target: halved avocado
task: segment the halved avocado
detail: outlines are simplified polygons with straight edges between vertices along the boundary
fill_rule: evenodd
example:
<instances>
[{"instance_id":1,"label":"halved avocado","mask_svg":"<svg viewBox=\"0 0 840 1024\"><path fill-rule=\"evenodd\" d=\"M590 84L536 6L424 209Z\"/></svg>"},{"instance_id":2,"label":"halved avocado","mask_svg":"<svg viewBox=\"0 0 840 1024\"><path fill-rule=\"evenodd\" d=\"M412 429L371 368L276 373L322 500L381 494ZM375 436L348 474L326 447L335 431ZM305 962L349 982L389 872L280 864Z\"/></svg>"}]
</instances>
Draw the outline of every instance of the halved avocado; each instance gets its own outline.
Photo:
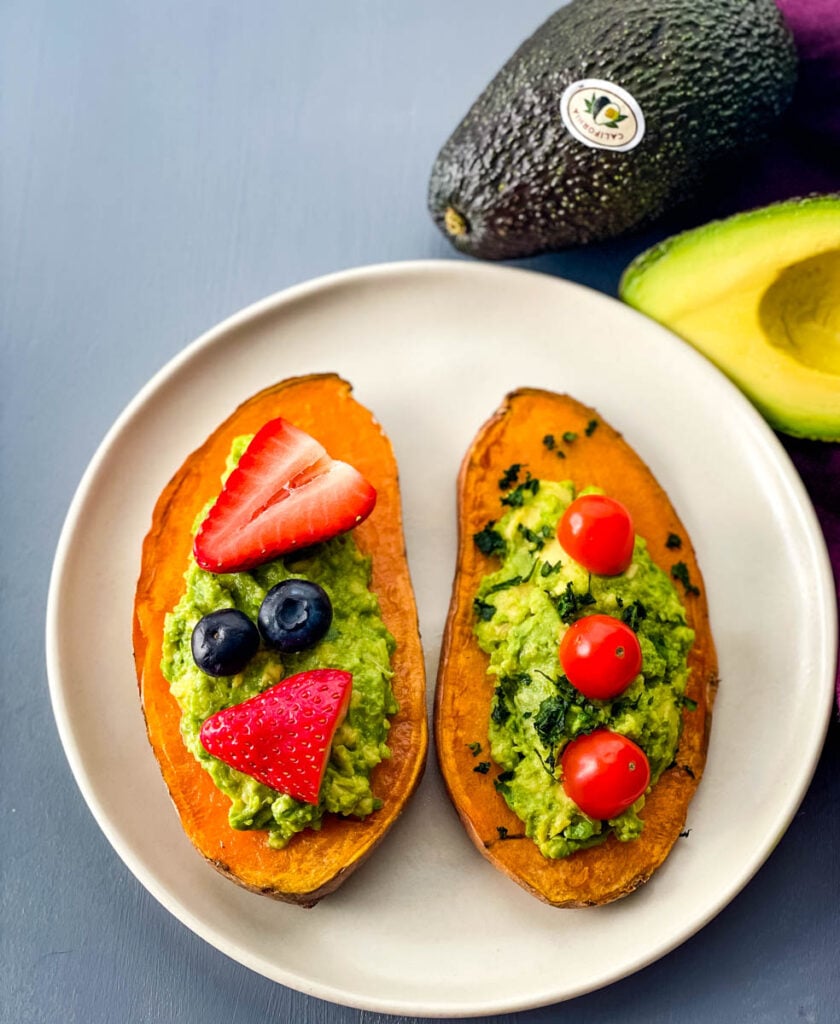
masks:
<instances>
[{"instance_id":1,"label":"halved avocado","mask_svg":"<svg viewBox=\"0 0 840 1024\"><path fill-rule=\"evenodd\" d=\"M618 293L625 302L672 330L708 357L742 389L773 427L791 435L823 440L840 440L840 193L785 201L716 221L670 238L636 257L622 275Z\"/></svg>"}]
</instances>

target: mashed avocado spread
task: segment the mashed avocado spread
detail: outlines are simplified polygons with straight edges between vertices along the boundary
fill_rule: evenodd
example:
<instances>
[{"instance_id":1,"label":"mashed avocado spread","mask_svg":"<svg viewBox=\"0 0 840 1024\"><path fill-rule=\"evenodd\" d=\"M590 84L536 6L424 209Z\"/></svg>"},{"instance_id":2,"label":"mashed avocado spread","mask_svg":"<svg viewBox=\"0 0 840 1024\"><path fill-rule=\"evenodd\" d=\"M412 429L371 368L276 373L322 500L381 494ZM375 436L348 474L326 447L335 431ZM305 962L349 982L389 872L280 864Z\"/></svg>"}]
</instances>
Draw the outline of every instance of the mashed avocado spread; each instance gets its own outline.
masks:
<instances>
[{"instance_id":1,"label":"mashed avocado spread","mask_svg":"<svg viewBox=\"0 0 840 1024\"><path fill-rule=\"evenodd\" d=\"M231 801L229 820L232 828L267 830L269 846L281 849L295 833L307 828L319 829L325 812L364 817L382 805L370 788L371 769L391 754L387 745L389 719L398 709L391 685L394 641L382 620L378 600L370 590L370 560L359 551L350 533L303 551L299 551L246 572L215 574L201 570L192 559L185 573L186 591L165 622L162 671L181 710L181 732L185 745ZM326 667L352 672L353 686L348 714L335 734L318 805L305 804L271 789L206 753L198 737L204 720L218 710L237 704L295 673ZM270 588L289 577L313 580L325 589L333 604L333 620L327 635L310 650L284 655L262 647L243 672L231 677L212 678L197 667L191 652L191 634L197 622L207 613L222 608L237 608L255 621L263 599ZM252 438L236 438L228 462L228 474ZM195 521L196 530L208 511L209 505Z\"/></svg>"},{"instance_id":2,"label":"mashed avocado spread","mask_svg":"<svg viewBox=\"0 0 840 1024\"><path fill-rule=\"evenodd\" d=\"M644 750L651 765L651 786L672 762L678 744L688 671L687 656L695 635L686 624L685 610L669 577L650 559L644 538L636 537L632 561L625 573L610 577L591 574L567 555L556 538L558 521L576 495L573 484L529 479L502 498L507 513L475 537L481 551L501 557L501 568L483 578L474 601L478 644L490 657L488 671L494 682L489 728L490 752L501 769L495 786L524 824L526 833L546 857L558 858L603 841L612 831L620 841L638 838L644 825L638 815L645 797L606 823L587 817L566 794L559 779L560 753L568 741L601 725L630 738ZM609 701L587 699L563 676L558 656L559 640L572 621L594 612L621 618L637 632L643 656L642 671L622 694Z\"/></svg>"}]
</instances>

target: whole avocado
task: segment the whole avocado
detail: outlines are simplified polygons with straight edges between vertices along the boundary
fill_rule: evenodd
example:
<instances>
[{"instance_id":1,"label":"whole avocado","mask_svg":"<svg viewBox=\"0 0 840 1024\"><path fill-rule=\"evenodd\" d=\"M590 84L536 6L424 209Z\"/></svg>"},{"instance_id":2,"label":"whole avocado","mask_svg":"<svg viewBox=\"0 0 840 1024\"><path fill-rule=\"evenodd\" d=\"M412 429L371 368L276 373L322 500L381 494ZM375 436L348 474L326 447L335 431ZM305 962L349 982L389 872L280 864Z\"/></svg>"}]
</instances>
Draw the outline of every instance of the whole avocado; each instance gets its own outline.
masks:
<instances>
[{"instance_id":1,"label":"whole avocado","mask_svg":"<svg viewBox=\"0 0 840 1024\"><path fill-rule=\"evenodd\" d=\"M517 50L484 91L437 155L429 185L429 207L435 222L460 251L485 259L510 259L611 238L649 222L692 195L718 159L761 140L792 97L798 64L792 37L773 0L617 0L573 0L553 15ZM577 92L583 130L572 134L569 95ZM627 124L634 127L634 137L620 149Z\"/></svg>"}]
</instances>

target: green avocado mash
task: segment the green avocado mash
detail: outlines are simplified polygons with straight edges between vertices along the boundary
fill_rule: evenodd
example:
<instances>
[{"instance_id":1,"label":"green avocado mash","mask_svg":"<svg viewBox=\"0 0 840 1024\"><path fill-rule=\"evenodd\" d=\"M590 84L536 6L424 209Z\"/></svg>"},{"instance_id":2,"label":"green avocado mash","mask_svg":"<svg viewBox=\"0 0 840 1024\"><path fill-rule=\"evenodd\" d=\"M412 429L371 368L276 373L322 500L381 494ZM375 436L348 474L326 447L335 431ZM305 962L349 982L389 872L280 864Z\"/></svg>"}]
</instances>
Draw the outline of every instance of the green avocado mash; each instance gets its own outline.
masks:
<instances>
[{"instance_id":1,"label":"green avocado mash","mask_svg":"<svg viewBox=\"0 0 840 1024\"><path fill-rule=\"evenodd\" d=\"M636 537L632 564L619 577L596 576L568 557L556 538L557 522L576 495L573 484L528 479L501 499L508 512L474 537L481 551L501 557L502 567L482 580L474 603L478 643L490 657L489 671L495 686L490 712L489 735L491 754L502 770L495 785L525 826L525 831L546 857L558 858L603 841L612 831L620 841L639 837L643 824L638 815L644 797L614 819L604 823L586 816L565 793L559 778L560 751L571 738L603 726L632 738L645 752L650 762L652 785L673 760L679 738L688 670L687 655L694 638L673 583L650 559L644 539ZM595 612L620 617L637 632L643 656L643 670L622 694L610 701L588 700L563 676L558 656L559 640L572 621Z\"/></svg>"},{"instance_id":2,"label":"green avocado mash","mask_svg":"<svg viewBox=\"0 0 840 1024\"><path fill-rule=\"evenodd\" d=\"M326 812L363 817L382 806L371 790L370 771L391 753L386 743L390 716L398 710L391 686L394 641L382 620L377 598L369 589L371 561L360 553L350 533L273 561L248 572L214 574L201 570L192 559L185 573L186 592L165 621L162 670L181 709L181 734L188 749L231 801L229 820L234 829L266 829L270 847L282 848L294 834L308 827L318 829ZM336 732L317 806L296 801L225 765L204 750L199 737L202 722L214 712L239 703L294 673L325 667L342 669L353 674L352 696L347 716ZM191 634L198 620L215 609L234 607L256 621L261 602L270 588L288 577L305 578L322 585L333 603L333 619L329 632L313 649L287 655L261 648L243 672L234 677L213 678L196 666L191 653ZM247 435L235 441L226 471L232 470L250 440ZM196 519L196 530L210 507Z\"/></svg>"}]
</instances>

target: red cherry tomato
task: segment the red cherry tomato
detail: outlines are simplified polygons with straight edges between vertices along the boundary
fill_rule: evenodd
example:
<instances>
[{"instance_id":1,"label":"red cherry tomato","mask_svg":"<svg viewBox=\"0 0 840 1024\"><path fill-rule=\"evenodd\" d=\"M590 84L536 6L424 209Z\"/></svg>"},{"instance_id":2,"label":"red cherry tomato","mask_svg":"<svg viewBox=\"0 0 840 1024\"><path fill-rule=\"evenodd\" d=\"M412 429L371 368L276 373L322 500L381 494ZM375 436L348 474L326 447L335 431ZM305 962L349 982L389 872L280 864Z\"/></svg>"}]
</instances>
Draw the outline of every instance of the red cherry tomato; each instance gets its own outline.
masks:
<instances>
[{"instance_id":1,"label":"red cherry tomato","mask_svg":"<svg viewBox=\"0 0 840 1024\"><path fill-rule=\"evenodd\" d=\"M631 515L622 503L605 495L587 494L576 498L566 510L558 525L558 538L565 551L574 559L590 571L600 575L612 576L624 572L631 562L635 537Z\"/></svg>"},{"instance_id":2,"label":"red cherry tomato","mask_svg":"<svg viewBox=\"0 0 840 1024\"><path fill-rule=\"evenodd\" d=\"M573 623L563 636L559 648L559 656L563 672L569 680L586 698L604 700L613 698L625 690L642 669L642 654L638 639L634 631L623 622L609 615L593 614L582 618Z\"/></svg>"},{"instance_id":3,"label":"red cherry tomato","mask_svg":"<svg viewBox=\"0 0 840 1024\"><path fill-rule=\"evenodd\" d=\"M567 794L586 815L599 820L607 820L615 817L636 801L646 791L650 778L650 769L648 759L640 747L627 737L607 729L599 729L581 736L567 743L561 758L563 788Z\"/></svg>"}]
</instances>

